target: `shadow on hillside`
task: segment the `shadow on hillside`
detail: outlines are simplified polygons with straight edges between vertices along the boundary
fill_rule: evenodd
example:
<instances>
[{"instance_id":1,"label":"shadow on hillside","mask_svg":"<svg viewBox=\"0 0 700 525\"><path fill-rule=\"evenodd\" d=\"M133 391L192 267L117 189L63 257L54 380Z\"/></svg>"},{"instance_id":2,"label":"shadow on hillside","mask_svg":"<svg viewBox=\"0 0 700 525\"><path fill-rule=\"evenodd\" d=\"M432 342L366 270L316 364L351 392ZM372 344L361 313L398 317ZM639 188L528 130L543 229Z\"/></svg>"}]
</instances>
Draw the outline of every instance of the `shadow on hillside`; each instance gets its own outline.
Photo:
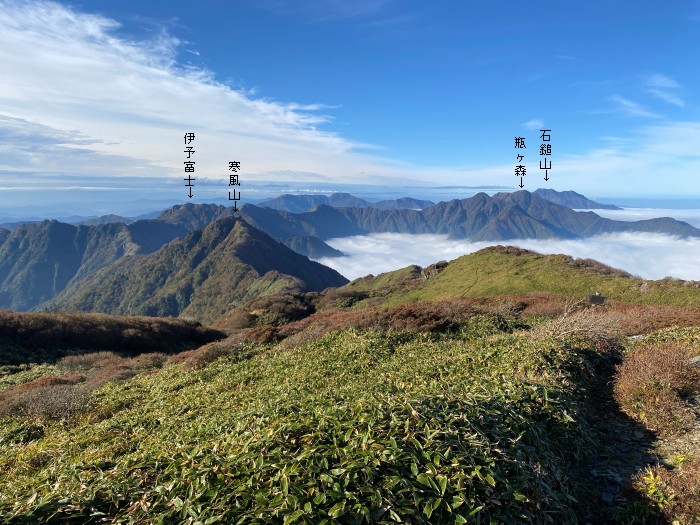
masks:
<instances>
[{"instance_id":1,"label":"shadow on hillside","mask_svg":"<svg viewBox=\"0 0 700 525\"><path fill-rule=\"evenodd\" d=\"M102 314L24 313L0 309L0 366L33 363L53 363L65 355L90 352L107 351L130 357L145 353L157 352L171 354L197 347L227 337L223 332L205 327L197 322L171 318L119 317Z\"/></svg>"}]
</instances>

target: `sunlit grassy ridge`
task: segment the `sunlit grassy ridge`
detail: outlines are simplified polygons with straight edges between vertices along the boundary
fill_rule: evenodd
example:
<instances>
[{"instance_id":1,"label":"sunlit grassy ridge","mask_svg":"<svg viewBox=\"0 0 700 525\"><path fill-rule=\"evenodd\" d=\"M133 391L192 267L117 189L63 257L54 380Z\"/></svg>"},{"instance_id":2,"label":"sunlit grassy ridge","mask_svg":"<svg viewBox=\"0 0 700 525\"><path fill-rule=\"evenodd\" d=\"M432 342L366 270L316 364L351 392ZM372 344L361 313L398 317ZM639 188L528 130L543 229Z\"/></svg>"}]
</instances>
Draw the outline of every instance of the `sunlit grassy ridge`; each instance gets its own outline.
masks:
<instances>
[{"instance_id":1,"label":"sunlit grassy ridge","mask_svg":"<svg viewBox=\"0 0 700 525\"><path fill-rule=\"evenodd\" d=\"M340 289L368 294L373 298L357 303L357 307L369 304L393 305L420 300L433 300L467 296L486 296L537 291L547 291L582 298L597 291L613 300L644 304L690 306L700 305L700 288L696 282L686 282L670 279L652 281L636 278L592 260L573 259L565 255L544 255L511 247L492 247L455 259L441 272L424 282L417 276L411 286L392 286L396 282L408 277L412 267L371 278L358 279Z\"/></svg>"},{"instance_id":2,"label":"sunlit grassy ridge","mask_svg":"<svg viewBox=\"0 0 700 525\"><path fill-rule=\"evenodd\" d=\"M496 317L476 316L453 335L391 335L351 330L335 332L289 351L251 345L202 369L186 371L178 365L94 392L87 411L63 422L42 424L20 419L0 420L0 518L6 523L64 522L173 523L396 523L528 522L576 523L575 512L586 506L575 472L591 447L582 401L588 384L580 372L604 362L605 356L583 344L535 343L525 336L510 334L508 324Z\"/></svg>"}]
</instances>

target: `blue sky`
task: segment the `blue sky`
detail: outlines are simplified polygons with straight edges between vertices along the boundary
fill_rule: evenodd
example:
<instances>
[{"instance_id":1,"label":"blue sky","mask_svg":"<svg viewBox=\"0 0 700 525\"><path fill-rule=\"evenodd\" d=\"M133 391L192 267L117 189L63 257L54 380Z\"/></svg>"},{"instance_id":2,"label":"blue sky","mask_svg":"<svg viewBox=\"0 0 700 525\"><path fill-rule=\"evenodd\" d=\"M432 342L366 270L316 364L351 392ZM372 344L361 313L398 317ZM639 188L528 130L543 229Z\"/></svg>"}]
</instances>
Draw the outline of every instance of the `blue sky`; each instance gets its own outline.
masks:
<instances>
[{"instance_id":1,"label":"blue sky","mask_svg":"<svg viewBox=\"0 0 700 525\"><path fill-rule=\"evenodd\" d=\"M181 199L184 131L196 131L197 184L193 200L226 203L228 160L240 160L244 195L255 195L254 186L266 180L309 190L340 184L360 184L369 195L373 184L420 196L417 186L465 186L516 187L514 136L527 137L526 189L545 187L607 197L700 196L700 1L666 3L621 1L563 2L420 2L408 0L271 0L218 2L112 1L77 3L0 0L0 59L4 67L0 90L0 211L49 207L67 213L100 201L100 211L109 211L110 203L137 199L150 203ZM539 171L539 127L552 129L552 179L546 184Z\"/></svg>"}]
</instances>

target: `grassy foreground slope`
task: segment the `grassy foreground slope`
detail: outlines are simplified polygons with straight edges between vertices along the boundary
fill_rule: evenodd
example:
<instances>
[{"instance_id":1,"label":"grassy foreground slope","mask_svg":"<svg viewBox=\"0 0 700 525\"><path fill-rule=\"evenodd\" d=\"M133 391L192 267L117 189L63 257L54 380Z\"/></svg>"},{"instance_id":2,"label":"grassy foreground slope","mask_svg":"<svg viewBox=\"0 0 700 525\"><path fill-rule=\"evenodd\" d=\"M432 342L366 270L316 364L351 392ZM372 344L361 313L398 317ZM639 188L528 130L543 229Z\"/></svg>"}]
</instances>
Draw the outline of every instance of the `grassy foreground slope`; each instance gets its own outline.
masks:
<instances>
[{"instance_id":1,"label":"grassy foreground slope","mask_svg":"<svg viewBox=\"0 0 700 525\"><path fill-rule=\"evenodd\" d=\"M335 332L285 352L251 344L196 371L173 366L120 383L112 383L95 392L83 410L64 421L44 422L39 433L33 420L0 418L0 523L430 523L574 523L589 510L579 470L593 448L583 401L596 369L605 368L609 356L583 343L538 342L510 332L509 323L498 317L478 315L466 321L458 332L450 334L385 334L352 330Z\"/></svg>"},{"instance_id":2,"label":"grassy foreground slope","mask_svg":"<svg viewBox=\"0 0 700 525\"><path fill-rule=\"evenodd\" d=\"M450 262L444 270L424 281L413 267L374 277L357 279L340 289L347 292L354 291L372 298L357 305L393 305L422 300L435 300L471 296L487 296L546 291L583 299L591 293L599 292L614 301L643 304L686 306L700 306L700 283L668 279L653 281L641 279L589 259L577 259L564 255L545 255L513 247L496 246L483 249Z\"/></svg>"}]
</instances>

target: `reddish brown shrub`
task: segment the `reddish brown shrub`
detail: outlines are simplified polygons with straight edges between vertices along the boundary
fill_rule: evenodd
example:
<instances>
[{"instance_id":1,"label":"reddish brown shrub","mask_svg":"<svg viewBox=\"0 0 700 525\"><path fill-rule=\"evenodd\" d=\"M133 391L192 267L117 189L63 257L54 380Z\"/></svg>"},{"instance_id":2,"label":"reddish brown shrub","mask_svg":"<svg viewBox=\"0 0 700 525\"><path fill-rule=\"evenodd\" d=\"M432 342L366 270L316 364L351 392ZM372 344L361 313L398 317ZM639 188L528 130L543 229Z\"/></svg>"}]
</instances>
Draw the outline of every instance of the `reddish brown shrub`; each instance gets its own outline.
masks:
<instances>
[{"instance_id":1,"label":"reddish brown shrub","mask_svg":"<svg viewBox=\"0 0 700 525\"><path fill-rule=\"evenodd\" d=\"M33 390L59 385L73 385L85 381L85 376L78 374L69 374L61 377L53 376L45 376L16 386L0 393L0 406L10 403L12 398L15 398Z\"/></svg>"},{"instance_id":2,"label":"reddish brown shrub","mask_svg":"<svg viewBox=\"0 0 700 525\"><path fill-rule=\"evenodd\" d=\"M138 371L126 365L121 364L119 365L111 365L101 369L99 369L87 380L86 388L91 391L100 388L110 382L119 381L123 381L131 378L138 374Z\"/></svg>"},{"instance_id":3,"label":"reddish brown shrub","mask_svg":"<svg viewBox=\"0 0 700 525\"><path fill-rule=\"evenodd\" d=\"M694 420L692 412L684 398L700 390L700 369L690 365L690 360L698 351L687 344L672 343L640 346L625 357L623 363L618 367L614 390L615 396L622 409L632 417L641 421L651 429L674 433L684 431L692 427Z\"/></svg>"},{"instance_id":4,"label":"reddish brown shrub","mask_svg":"<svg viewBox=\"0 0 700 525\"><path fill-rule=\"evenodd\" d=\"M655 305L640 305L617 303L610 308L619 315L621 329L627 335L646 334L662 328L677 326L700 326L700 308L692 307L659 306Z\"/></svg>"},{"instance_id":5,"label":"reddish brown shrub","mask_svg":"<svg viewBox=\"0 0 700 525\"><path fill-rule=\"evenodd\" d=\"M141 354L128 360L128 365L139 370L144 370L162 368L168 359L166 355L162 353L149 353L145 354Z\"/></svg>"},{"instance_id":6,"label":"reddish brown shrub","mask_svg":"<svg viewBox=\"0 0 700 525\"><path fill-rule=\"evenodd\" d=\"M0 416L26 416L44 419L63 419L79 408L87 396L87 392L80 383L84 383L86 379L84 375L73 373L61 377L53 376L47 376L21 384L0 393Z\"/></svg>"},{"instance_id":7,"label":"reddish brown shrub","mask_svg":"<svg viewBox=\"0 0 700 525\"><path fill-rule=\"evenodd\" d=\"M88 349L119 352L129 355L157 351L170 353L224 338L225 334L219 331L206 328L199 323L184 320L141 317L118 317L102 314L30 313L21 313L0 309L0 343L10 348L21 349L14 353L7 352L0 357L0 364L15 364L52 360L74 349Z\"/></svg>"},{"instance_id":8,"label":"reddish brown shrub","mask_svg":"<svg viewBox=\"0 0 700 525\"><path fill-rule=\"evenodd\" d=\"M68 355L62 358L57 362L57 366L63 370L72 372L89 370L95 368L121 364L127 360L111 352L93 352L89 353Z\"/></svg>"},{"instance_id":9,"label":"reddish brown shrub","mask_svg":"<svg viewBox=\"0 0 700 525\"><path fill-rule=\"evenodd\" d=\"M633 476L633 485L644 499L647 499L650 504L655 507L667 523L690 524L700 523L700 457L695 457L674 470L670 470L662 466L656 466Z\"/></svg>"},{"instance_id":10,"label":"reddish brown shrub","mask_svg":"<svg viewBox=\"0 0 700 525\"><path fill-rule=\"evenodd\" d=\"M194 352L183 364L186 369L200 369L205 367L219 358L230 354L233 350L217 345L208 345Z\"/></svg>"}]
</instances>

